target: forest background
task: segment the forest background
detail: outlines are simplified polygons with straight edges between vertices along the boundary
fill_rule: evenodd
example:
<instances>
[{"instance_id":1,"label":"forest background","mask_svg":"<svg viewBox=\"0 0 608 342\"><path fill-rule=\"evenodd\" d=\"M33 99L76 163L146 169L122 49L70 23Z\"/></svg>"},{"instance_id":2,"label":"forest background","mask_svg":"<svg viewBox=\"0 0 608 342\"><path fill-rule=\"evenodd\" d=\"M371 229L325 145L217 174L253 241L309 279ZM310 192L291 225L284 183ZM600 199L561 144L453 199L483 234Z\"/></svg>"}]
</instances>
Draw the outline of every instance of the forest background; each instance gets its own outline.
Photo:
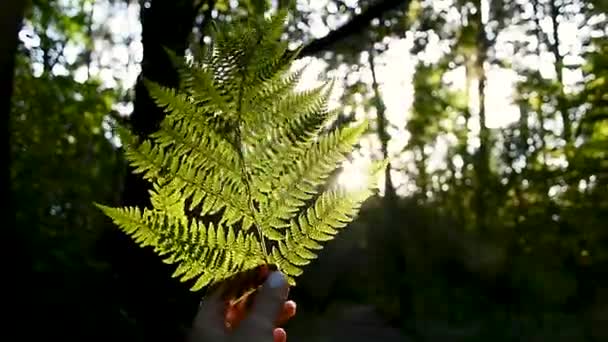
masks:
<instances>
[{"instance_id":1,"label":"forest background","mask_svg":"<svg viewBox=\"0 0 608 342\"><path fill-rule=\"evenodd\" d=\"M298 303L298 315L287 326L290 341L608 341L608 0L302 0L270 2L272 8L291 7L285 38L304 49L294 67L308 66L301 85L303 90L330 78L337 81L331 104L342 107L339 124L371 118L373 125L335 181L356 186L363 163L391 156L379 195L367 201L358 218L309 266L291 295ZM3 208L6 302L4 310L18 335L40 334L61 340L182 341L201 298L171 276L172 269L151 251L134 246L92 203L146 204L146 184L130 173L114 130L116 122L126 124L142 136L153 131L163 117L143 86L142 77L170 86L176 86L176 74L162 46L186 56L209 43L210 20L229 21L248 15L250 0L13 0L0 2L0 112L2 116L2 188L9 197Z\"/></svg>"}]
</instances>

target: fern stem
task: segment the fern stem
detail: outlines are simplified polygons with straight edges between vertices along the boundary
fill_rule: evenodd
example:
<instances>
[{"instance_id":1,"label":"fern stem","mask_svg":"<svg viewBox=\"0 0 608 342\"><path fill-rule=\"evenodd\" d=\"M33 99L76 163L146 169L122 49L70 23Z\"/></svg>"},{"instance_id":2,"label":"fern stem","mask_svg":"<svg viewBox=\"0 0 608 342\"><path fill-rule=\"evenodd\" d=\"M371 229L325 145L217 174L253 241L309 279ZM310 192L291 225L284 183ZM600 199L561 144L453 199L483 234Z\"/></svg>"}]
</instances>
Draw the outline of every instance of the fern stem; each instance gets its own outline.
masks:
<instances>
[{"instance_id":1,"label":"fern stem","mask_svg":"<svg viewBox=\"0 0 608 342\"><path fill-rule=\"evenodd\" d=\"M249 181L250 176L243 160L242 166L244 174L247 179L243 180L246 186L246 190L249 201L249 208L254 221L255 226L260 238L260 242L263 254L267 262L269 255L266 248L266 242L263 234L261 228L259 221L257 217L257 211L254 205L253 200L251 193L251 189Z\"/></svg>"},{"instance_id":2,"label":"fern stem","mask_svg":"<svg viewBox=\"0 0 608 342\"><path fill-rule=\"evenodd\" d=\"M242 179L245 186L248 199L249 207L258 235L259 235L262 252L267 262L269 257L266 246L266 242L257 216L257 211L253 202L253 197L252 197L250 181L251 175L248 170L244 157L243 150L241 132L241 125L243 124L242 117L242 103L245 80L245 73L241 72L241 86L239 87L239 91L237 105L237 111L238 119L236 131L236 142L238 147L237 151L239 156L241 167Z\"/></svg>"}]
</instances>

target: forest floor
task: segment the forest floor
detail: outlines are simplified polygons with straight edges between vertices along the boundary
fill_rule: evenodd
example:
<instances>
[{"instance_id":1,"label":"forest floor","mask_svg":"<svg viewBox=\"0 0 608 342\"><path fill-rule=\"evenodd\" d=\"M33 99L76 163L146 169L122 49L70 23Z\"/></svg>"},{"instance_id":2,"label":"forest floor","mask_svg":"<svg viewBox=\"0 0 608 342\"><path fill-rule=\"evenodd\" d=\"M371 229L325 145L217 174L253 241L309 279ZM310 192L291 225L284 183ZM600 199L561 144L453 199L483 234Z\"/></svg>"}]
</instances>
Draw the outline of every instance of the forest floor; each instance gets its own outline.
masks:
<instances>
[{"instance_id":1,"label":"forest floor","mask_svg":"<svg viewBox=\"0 0 608 342\"><path fill-rule=\"evenodd\" d=\"M496 327L480 319L467 321L460 324L450 324L446 322L434 320L414 320L416 335L405 334L397 328L392 326L369 304L335 303L325 313L316 315L299 311L293 321L286 326L289 342L334 342L338 341L361 342L399 342L442 341L461 342L494 340L495 341L523 341L538 342L551 341L556 342L587 341L582 327L575 323L573 316L563 317L540 325L524 317L503 321L507 326L492 332Z\"/></svg>"},{"instance_id":2,"label":"forest floor","mask_svg":"<svg viewBox=\"0 0 608 342\"><path fill-rule=\"evenodd\" d=\"M376 311L374 307L370 305L356 304L341 304L332 308L327 312L320 316L313 316L305 313L301 316L299 312L293 322L287 328L289 342L329 342L340 341L363 342L381 341L384 342L410 342L411 340L402 335L398 329L390 326Z\"/></svg>"}]
</instances>

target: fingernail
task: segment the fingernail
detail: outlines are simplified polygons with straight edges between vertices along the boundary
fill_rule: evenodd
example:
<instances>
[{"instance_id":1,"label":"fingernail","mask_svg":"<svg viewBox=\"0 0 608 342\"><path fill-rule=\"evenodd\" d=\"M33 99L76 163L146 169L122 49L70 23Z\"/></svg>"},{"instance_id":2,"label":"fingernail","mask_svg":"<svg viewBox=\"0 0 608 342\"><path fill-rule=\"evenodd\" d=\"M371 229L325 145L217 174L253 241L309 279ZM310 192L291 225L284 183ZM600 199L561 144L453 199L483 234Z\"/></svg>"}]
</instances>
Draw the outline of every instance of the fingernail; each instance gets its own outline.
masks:
<instances>
[{"instance_id":1,"label":"fingernail","mask_svg":"<svg viewBox=\"0 0 608 342\"><path fill-rule=\"evenodd\" d=\"M268 278L268 283L269 287L274 288L278 288L284 285L285 284L285 280L283 276L282 276L280 272L272 272Z\"/></svg>"}]
</instances>

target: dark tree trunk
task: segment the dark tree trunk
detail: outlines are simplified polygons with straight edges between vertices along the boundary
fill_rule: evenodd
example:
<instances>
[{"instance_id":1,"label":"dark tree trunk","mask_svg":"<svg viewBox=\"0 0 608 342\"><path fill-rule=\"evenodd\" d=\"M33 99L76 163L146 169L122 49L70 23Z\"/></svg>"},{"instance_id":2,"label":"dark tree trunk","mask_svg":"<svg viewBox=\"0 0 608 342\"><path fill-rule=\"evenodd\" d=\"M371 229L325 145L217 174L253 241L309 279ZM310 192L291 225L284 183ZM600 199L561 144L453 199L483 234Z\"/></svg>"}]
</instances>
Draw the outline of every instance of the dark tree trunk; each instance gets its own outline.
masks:
<instances>
[{"instance_id":1,"label":"dark tree trunk","mask_svg":"<svg viewBox=\"0 0 608 342\"><path fill-rule=\"evenodd\" d=\"M193 0L167 1L151 1L151 5L147 10L143 5L140 16L142 24L142 40L143 48L142 71L135 88L135 94L134 111L129 120L130 125L134 133L141 137L145 137L157 130L164 115L162 110L158 108L149 95L143 83L143 77L169 87L178 87L178 76L163 48L167 48L182 56L188 45L188 39L193 27L195 17ZM131 205L144 206L148 204L148 182L143 180L139 175L134 175L129 171L127 175L126 186L123 196L124 204Z\"/></svg>"},{"instance_id":2,"label":"dark tree trunk","mask_svg":"<svg viewBox=\"0 0 608 342\"><path fill-rule=\"evenodd\" d=\"M173 268L162 263L160 258L149 248L141 248L127 235L115 229L110 234L106 247L111 255L114 277L113 296L124 316L125 323L136 325L131 327L131 338L144 341L152 340L173 341L183 340L183 336L190 323L199 300L188 290L188 286L171 277ZM152 0L147 7L142 5L140 15L142 26L142 40L143 48L142 71L135 88L134 111L129 120L132 131L142 138L157 130L164 115L150 97L143 83L144 78L169 87L178 87L178 77L164 48L168 48L179 55L183 55L188 45L197 12L194 0ZM149 205L149 194L150 184L138 175L133 175L129 166L126 176L121 205L145 207ZM121 336L120 340L126 340L125 336Z\"/></svg>"},{"instance_id":3,"label":"dark tree trunk","mask_svg":"<svg viewBox=\"0 0 608 342\"><path fill-rule=\"evenodd\" d=\"M4 112L5 119L2 120L2 150L5 155L2 159L3 160L2 187L2 192L8 198L1 207L4 208L2 218L3 222L3 226L11 230L15 229L14 210L11 206L10 195L10 167L11 163L10 142L10 113L15 63L15 56L18 41L17 37L20 26L24 8L24 1L2 1L0 4L0 112Z\"/></svg>"},{"instance_id":4,"label":"dark tree trunk","mask_svg":"<svg viewBox=\"0 0 608 342\"><path fill-rule=\"evenodd\" d=\"M379 228L370 231L370 241L374 241L374 245L381 248L373 256L371 261L373 269L377 270L383 281L379 284L389 300L398 302L398 314L394 312L388 315L393 324L399 324L402 319L408 316L411 309L411 288L401 279L395 279L395 275L407 271L404 261L402 244L407 233L406 229L399 224L395 218L399 216L398 200L391 176L391 164L389 163L385 170L385 191L383 200L382 217ZM383 158L389 159L388 146L391 138L387 130L389 123L385 112L386 108L380 93L376 72L374 49L372 47L369 51L369 64L372 76L372 86L374 93L374 103L377 110L377 127Z\"/></svg>"},{"instance_id":5,"label":"dark tree trunk","mask_svg":"<svg viewBox=\"0 0 608 342\"><path fill-rule=\"evenodd\" d=\"M0 111L3 115L1 131L2 141L2 152L4 153L1 180L1 192L6 197L2 204L2 223L5 245L4 249L7 253L5 265L9 265L7 270L2 271L5 276L3 283L10 288L4 292L7 297L8 306L2 309L10 317L9 322L5 322L9 330L14 329L14 332L3 331L3 335L7 337L23 328L24 315L28 305L29 294L26 289L30 282L27 272L31 267L28 261L29 256L20 232L15 225L15 211L11 199L11 181L10 114L15 62L15 54L17 50L18 38L18 32L20 28L24 9L25 1L17 0L0 1Z\"/></svg>"}]
</instances>

